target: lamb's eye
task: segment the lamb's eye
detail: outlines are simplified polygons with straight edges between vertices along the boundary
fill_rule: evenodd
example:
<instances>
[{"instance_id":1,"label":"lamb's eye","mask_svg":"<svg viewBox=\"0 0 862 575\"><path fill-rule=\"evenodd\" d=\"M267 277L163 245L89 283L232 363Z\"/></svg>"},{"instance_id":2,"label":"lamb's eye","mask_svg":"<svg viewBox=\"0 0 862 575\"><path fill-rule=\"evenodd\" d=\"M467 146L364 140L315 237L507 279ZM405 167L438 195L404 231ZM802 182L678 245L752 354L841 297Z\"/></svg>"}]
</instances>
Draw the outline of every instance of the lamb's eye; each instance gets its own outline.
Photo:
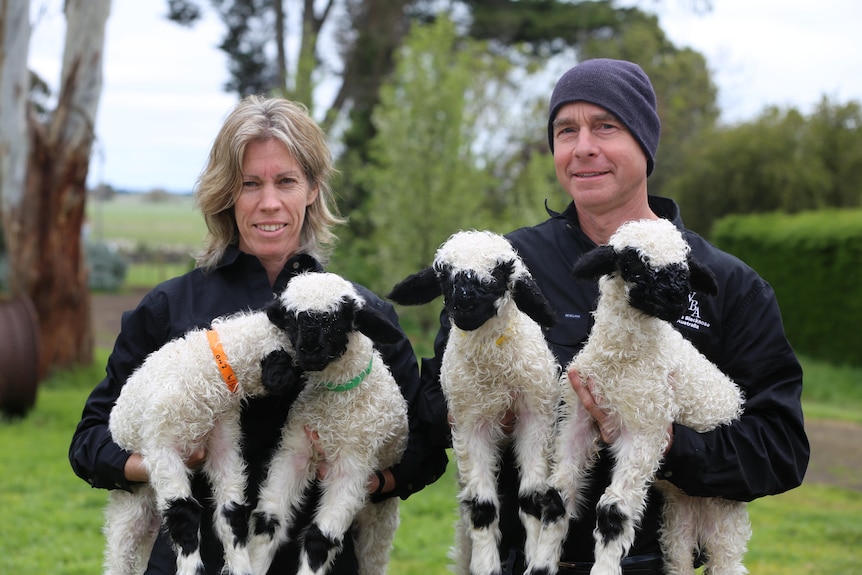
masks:
<instances>
[{"instance_id":1,"label":"lamb's eye","mask_svg":"<svg viewBox=\"0 0 862 575\"><path fill-rule=\"evenodd\" d=\"M649 274L648 265L648 257L645 262L634 250L627 250L620 255L619 262L619 267L622 277L627 281L636 281L643 278Z\"/></svg>"}]
</instances>

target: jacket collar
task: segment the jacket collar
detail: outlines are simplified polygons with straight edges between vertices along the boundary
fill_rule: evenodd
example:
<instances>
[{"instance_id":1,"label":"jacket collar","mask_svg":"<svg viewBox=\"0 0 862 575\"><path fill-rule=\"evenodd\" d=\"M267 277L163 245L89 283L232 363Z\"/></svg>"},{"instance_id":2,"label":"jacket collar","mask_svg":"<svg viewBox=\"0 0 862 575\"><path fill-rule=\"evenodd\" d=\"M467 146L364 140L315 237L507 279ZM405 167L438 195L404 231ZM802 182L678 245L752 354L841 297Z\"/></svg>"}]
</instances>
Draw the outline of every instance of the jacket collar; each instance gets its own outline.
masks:
<instances>
[{"instance_id":1,"label":"jacket collar","mask_svg":"<svg viewBox=\"0 0 862 575\"><path fill-rule=\"evenodd\" d=\"M284 288L291 277L300 273L309 271L318 272L324 271L322 265L310 255L305 253L299 253L288 259L278 277L275 286L276 290ZM215 269L227 269L232 268L238 271L245 270L251 271L264 269L257 257L241 251L236 245L230 244L226 249Z\"/></svg>"},{"instance_id":2,"label":"jacket collar","mask_svg":"<svg viewBox=\"0 0 862 575\"><path fill-rule=\"evenodd\" d=\"M660 217L671 221L680 229L684 228L679 208L676 202L671 199L658 196L649 195L648 200L650 208ZM549 209L546 199L545 204L545 208L550 217L556 219L563 219L574 225L579 229L580 228L574 202L570 202L562 213Z\"/></svg>"}]
</instances>

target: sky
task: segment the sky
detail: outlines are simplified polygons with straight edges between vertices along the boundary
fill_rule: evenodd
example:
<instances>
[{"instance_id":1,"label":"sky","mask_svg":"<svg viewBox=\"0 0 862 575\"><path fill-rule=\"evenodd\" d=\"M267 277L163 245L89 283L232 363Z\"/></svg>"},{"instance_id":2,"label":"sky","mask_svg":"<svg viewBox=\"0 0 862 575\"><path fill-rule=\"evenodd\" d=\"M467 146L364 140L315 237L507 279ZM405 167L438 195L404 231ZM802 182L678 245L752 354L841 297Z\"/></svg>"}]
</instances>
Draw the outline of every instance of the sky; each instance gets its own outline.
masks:
<instances>
[{"instance_id":1,"label":"sky","mask_svg":"<svg viewBox=\"0 0 862 575\"><path fill-rule=\"evenodd\" d=\"M183 28L165 19L167 0L115 0L107 23L103 89L97 114L96 143L89 175L90 186L105 182L118 190L145 191L160 189L181 193L190 192L203 167L214 136L237 97L222 90L228 78L226 59L217 47L224 30L211 13L193 28ZM723 122L733 123L753 119L768 106L795 107L807 115L825 95L835 104L862 100L862 3L857 0L820 0L816 2L788 2L784 0L713 0L713 11L703 14L692 11L693 0L631 0L644 9L658 13L661 26L677 47L690 47L704 54L718 89ZM55 91L59 83L65 23L61 0L31 0L31 36L29 64Z\"/></svg>"}]
</instances>

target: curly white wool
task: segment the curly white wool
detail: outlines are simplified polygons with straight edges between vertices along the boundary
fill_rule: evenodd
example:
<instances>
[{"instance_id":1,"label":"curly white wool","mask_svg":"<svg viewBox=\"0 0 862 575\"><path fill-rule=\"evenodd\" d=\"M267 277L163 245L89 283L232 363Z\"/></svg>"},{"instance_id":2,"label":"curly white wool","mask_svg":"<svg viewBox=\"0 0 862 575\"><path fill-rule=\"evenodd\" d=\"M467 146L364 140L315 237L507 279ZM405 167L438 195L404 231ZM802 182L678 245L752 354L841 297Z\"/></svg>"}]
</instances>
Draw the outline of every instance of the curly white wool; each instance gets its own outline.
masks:
<instances>
[{"instance_id":1,"label":"curly white wool","mask_svg":"<svg viewBox=\"0 0 862 575\"><path fill-rule=\"evenodd\" d=\"M321 498L311 525L304 534L300 554L300 574L317 575L327 572L342 544L343 538L352 534L361 575L383 575L386 571L394 535L399 523L398 497L392 497L376 503L368 501L367 484L375 470L384 470L399 462L406 447L408 435L407 403L391 373L371 339L352 326L345 325L348 335L347 349L342 356L333 358L323 369L303 372L307 383L292 407L282 435L281 446L274 456L253 517L257 527L253 532L249 548L256 573L266 573L278 546L285 542L299 502L322 466L327 470L321 484ZM355 311L366 307L366 303L350 282L334 274L311 273L298 276L290 282L281 299L286 314L299 318L304 314L317 320L336 321L349 306ZM319 436L317 447L308 439L311 429ZM271 533L264 530L265 525L277 526ZM333 392L333 384L341 385L342 390Z\"/></svg>"},{"instance_id":2,"label":"curly white wool","mask_svg":"<svg viewBox=\"0 0 862 575\"><path fill-rule=\"evenodd\" d=\"M553 313L513 246L503 237L488 231L461 231L451 236L436 252L433 268L439 277L426 270L404 280L390 295L396 302L408 304L426 303L434 297L421 301L409 295L432 281L441 283L434 292L438 295L447 292L447 311L452 318L455 298L466 306L483 303L488 313L479 327L468 330L459 328L455 319L441 362L440 380L451 418L452 441L460 482L460 515L452 557L457 574L490 575L500 572L501 566L498 545L500 540L499 517L500 503L496 485L506 433L503 427L507 414L515 415L511 436L520 473L519 497L521 519L527 534L525 551L528 558L535 554L541 525L541 501L548 489L549 464L556 405L559 399L558 365L543 336L542 327L519 306L543 307L544 321L553 321ZM488 285L495 285L500 295L491 303Z\"/></svg>"},{"instance_id":3,"label":"curly white wool","mask_svg":"<svg viewBox=\"0 0 862 575\"><path fill-rule=\"evenodd\" d=\"M648 486L653 483L668 444L670 426L675 421L701 432L732 422L741 415L743 398L737 385L704 356L669 323L631 307L629 297L632 287L618 270L599 278L599 299L589 340L565 370L576 370L615 425L618 438L611 447L615 462L611 482L598 502L599 519L615 516L622 529L596 527L594 575L614 575L621 572L620 561L626 556L634 540L636 525L644 512ZM714 575L740 575L747 572L741 562L751 532L744 503L688 496L665 480L657 483L667 494L661 537L666 572L674 575L691 574L693 552L704 548L708 555L708 572ZM537 563L533 573L555 573L570 518L578 518L581 495L596 459L601 438L595 425L563 375L564 396L551 483L560 493L567 512L558 521L549 523L542 535L543 549L553 549L555 553ZM673 265L689 266L689 248L676 226L665 220L624 223L608 242L617 253L634 247L653 269Z\"/></svg>"},{"instance_id":4,"label":"curly white wool","mask_svg":"<svg viewBox=\"0 0 862 575\"><path fill-rule=\"evenodd\" d=\"M173 502L192 500L190 473L183 461L199 448L205 448L208 458L203 469L210 479L217 508L214 517L215 532L224 543L227 566L230 574L250 574L251 568L244 540L237 539L223 511L245 506L246 469L240 453L239 411L244 399L265 393L261 381L261 360L270 353L290 348L285 335L271 323L264 312L244 312L213 321L212 327L216 332L237 380L237 388L232 393L223 379L204 329L197 329L169 342L148 356L142 365L128 378L111 413L109 427L114 441L129 452L140 453L149 471L150 481L133 487L132 492L112 490L106 512L106 552L105 573L111 575L129 575L143 572L164 514ZM198 572L200 557L199 548L190 554L178 553L178 574L189 575Z\"/></svg>"}]
</instances>

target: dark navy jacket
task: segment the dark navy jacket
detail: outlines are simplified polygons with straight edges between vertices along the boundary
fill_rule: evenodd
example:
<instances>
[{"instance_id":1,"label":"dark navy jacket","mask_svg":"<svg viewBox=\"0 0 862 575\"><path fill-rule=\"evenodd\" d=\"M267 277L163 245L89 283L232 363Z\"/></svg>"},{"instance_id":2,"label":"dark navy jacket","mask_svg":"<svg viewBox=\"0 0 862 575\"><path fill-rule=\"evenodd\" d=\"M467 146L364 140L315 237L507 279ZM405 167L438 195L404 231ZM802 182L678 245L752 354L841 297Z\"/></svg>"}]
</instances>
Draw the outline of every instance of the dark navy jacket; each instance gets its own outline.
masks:
<instances>
[{"instance_id":1,"label":"dark navy jacket","mask_svg":"<svg viewBox=\"0 0 862 575\"><path fill-rule=\"evenodd\" d=\"M717 297L694 293L689 310L674 326L714 363L739 384L746 394L745 413L739 421L703 435L675 423L674 441L658 474L692 495L722 497L745 501L789 490L801 484L809 460L809 444L804 430L801 406L802 370L784 334L779 308L772 288L741 260L718 249L693 232L683 232L692 249L692 256L713 270L720 288ZM573 203L564 211L535 226L519 229L507 235L557 314L557 324L546 331L546 338L563 368L587 341L598 296L597 282L576 281L570 271L580 255L596 246L580 229ZM604 452L594 473L581 520L571 524L562 560L569 562L592 561L596 502L608 483L612 458ZM517 480L512 457L508 452L501 475L503 548L523 549L523 533L517 513ZM657 533L661 500L657 491L651 490L647 508L630 555L645 555L659 552ZM438 367L448 332L448 321L443 315L435 349L436 358L423 360L422 376L427 386L438 377ZM649 197L653 212L683 228L677 205L665 198ZM438 393L438 434L445 433L442 420Z\"/></svg>"},{"instance_id":2,"label":"dark navy jacket","mask_svg":"<svg viewBox=\"0 0 862 575\"><path fill-rule=\"evenodd\" d=\"M191 329L207 327L214 318L244 310L261 309L283 290L290 278L303 271L320 270L320 265L310 256L300 255L289 260L274 285L270 286L266 272L257 259L230 246L219 266L206 273L198 269L160 284L145 296L136 309L123 315L121 331L107 364L105 379L94 389L87 401L70 447L69 458L75 473L94 487L112 489L131 489L122 472L129 455L113 442L108 429L109 414L126 379L148 354ZM445 471L446 453L440 446L429 446L421 431L419 378L415 355L406 335L399 343L378 346L409 404L411 432L408 450L400 464L392 470L398 483L395 495L404 498L436 480ZM276 396L251 399L242 411L243 454L248 464L250 504L254 505L270 454L278 445L288 408ZM208 574L218 574L223 563L221 547L213 533L210 516L205 511L202 529L202 554ZM175 572L175 558L167 540L161 535L152 554L148 574ZM296 572L297 550L289 544L280 550L270 572L287 574ZM209 484L200 473L193 478L193 495L212 512ZM350 537L332 573L351 573L356 571ZM397 322L394 308L362 286L356 286L366 301Z\"/></svg>"}]
</instances>

